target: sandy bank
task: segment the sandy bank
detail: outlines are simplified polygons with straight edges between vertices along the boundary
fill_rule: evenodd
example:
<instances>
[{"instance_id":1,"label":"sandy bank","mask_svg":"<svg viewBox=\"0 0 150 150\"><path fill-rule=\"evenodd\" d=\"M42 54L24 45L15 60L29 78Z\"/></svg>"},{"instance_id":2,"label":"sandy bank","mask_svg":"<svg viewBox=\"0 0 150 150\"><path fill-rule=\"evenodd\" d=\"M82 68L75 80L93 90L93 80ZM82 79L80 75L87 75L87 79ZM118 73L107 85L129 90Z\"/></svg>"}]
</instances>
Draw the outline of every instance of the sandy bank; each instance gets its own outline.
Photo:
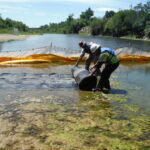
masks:
<instances>
[{"instance_id":1,"label":"sandy bank","mask_svg":"<svg viewBox=\"0 0 150 150\"><path fill-rule=\"evenodd\" d=\"M10 41L17 40L23 40L34 36L38 36L36 35L20 35L6 34L0 34L0 42Z\"/></svg>"}]
</instances>

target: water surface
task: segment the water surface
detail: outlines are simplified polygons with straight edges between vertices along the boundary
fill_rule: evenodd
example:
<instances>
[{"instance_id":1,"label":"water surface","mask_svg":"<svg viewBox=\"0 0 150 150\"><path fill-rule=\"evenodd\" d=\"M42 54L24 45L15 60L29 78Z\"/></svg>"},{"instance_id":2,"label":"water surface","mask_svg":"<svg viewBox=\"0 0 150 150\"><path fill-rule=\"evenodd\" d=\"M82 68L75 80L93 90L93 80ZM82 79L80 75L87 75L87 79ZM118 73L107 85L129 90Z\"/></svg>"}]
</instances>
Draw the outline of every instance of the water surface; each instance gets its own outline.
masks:
<instances>
[{"instance_id":1,"label":"water surface","mask_svg":"<svg viewBox=\"0 0 150 150\"><path fill-rule=\"evenodd\" d=\"M84 40L88 42L92 42L91 41L101 44L102 47L109 47L115 49L119 48L128 47L132 48L135 50L146 51L150 51L150 42L146 41L139 41L123 39L108 37L101 37L87 36L62 34L43 34L45 35L36 36L25 40L19 41L14 41L4 42L0 43L0 51L8 51L25 50L32 49L42 47L51 45L51 44L55 46L71 50L75 50L80 51L80 49L78 45L79 41Z\"/></svg>"},{"instance_id":2,"label":"water surface","mask_svg":"<svg viewBox=\"0 0 150 150\"><path fill-rule=\"evenodd\" d=\"M150 120L149 115L150 103L149 99L150 95L150 62L144 63L128 62L121 65L113 74L110 79L112 89L108 95L100 92L80 91L71 74L71 68L74 66L70 64L65 65L54 63L45 64L11 65L7 65L0 66L0 139L0 149L14 150L18 149L33 150L42 149L40 150L59 149L65 150L68 149L78 150L80 149L85 150L90 149L95 150L99 149L126 150L132 150L139 149L146 150L150 148L149 139L150 141L149 128ZM122 47L126 47L129 42L128 40L123 40L123 42L119 42L118 39L110 38L102 38L73 35L57 35L45 35L21 41L16 41L1 43L1 50L3 51L8 50L29 49L48 45L50 41L54 44L67 49L76 50L78 49L77 44L80 39L85 39L89 41L101 42L105 46L110 44L113 48ZM147 42L129 41L133 44L137 44L133 47L141 48L145 50L148 50Z\"/></svg>"}]
</instances>

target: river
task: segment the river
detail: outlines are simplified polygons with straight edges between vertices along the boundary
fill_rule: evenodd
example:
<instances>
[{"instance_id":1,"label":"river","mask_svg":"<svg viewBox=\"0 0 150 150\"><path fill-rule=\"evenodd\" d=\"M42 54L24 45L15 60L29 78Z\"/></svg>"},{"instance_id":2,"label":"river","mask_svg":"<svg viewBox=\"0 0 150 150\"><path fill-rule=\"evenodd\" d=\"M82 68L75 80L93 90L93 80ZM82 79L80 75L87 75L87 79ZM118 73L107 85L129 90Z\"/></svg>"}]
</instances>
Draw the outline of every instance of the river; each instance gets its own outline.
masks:
<instances>
[{"instance_id":1,"label":"river","mask_svg":"<svg viewBox=\"0 0 150 150\"><path fill-rule=\"evenodd\" d=\"M150 43L149 41L145 41L122 39L118 38L106 37L101 37L87 36L67 34L44 34L44 35L32 37L25 40L19 41L0 42L0 51L9 51L24 50L33 49L41 47L48 46L52 44L55 46L71 50L81 51L78 45L79 41L84 40L88 42L92 42L91 41L101 44L102 47L110 47L114 49L122 48L124 47L128 47L132 48L136 50L145 51L150 51Z\"/></svg>"},{"instance_id":2,"label":"river","mask_svg":"<svg viewBox=\"0 0 150 150\"><path fill-rule=\"evenodd\" d=\"M89 148L95 150L99 148L104 149L118 149L122 150L135 149L149 149L149 115L150 103L149 99L150 95L150 62L143 62L139 63L133 62L121 64L117 70L112 75L110 80L112 89L110 94L106 95L98 92L80 91L71 75L72 64L63 65L57 64L36 64L18 65L16 66L10 65L0 67L0 118L1 124L0 135L0 148L7 149L39 149L43 150L54 149L87 149ZM111 47L115 49L127 47L143 51L150 52L150 42L142 41L127 40L107 37L100 37L73 35L52 34L47 34L20 41L13 41L0 43L0 51L15 51L32 49L47 46L51 44L66 49L70 54L71 51L79 53L78 41L83 40L96 42L106 47Z\"/></svg>"}]
</instances>

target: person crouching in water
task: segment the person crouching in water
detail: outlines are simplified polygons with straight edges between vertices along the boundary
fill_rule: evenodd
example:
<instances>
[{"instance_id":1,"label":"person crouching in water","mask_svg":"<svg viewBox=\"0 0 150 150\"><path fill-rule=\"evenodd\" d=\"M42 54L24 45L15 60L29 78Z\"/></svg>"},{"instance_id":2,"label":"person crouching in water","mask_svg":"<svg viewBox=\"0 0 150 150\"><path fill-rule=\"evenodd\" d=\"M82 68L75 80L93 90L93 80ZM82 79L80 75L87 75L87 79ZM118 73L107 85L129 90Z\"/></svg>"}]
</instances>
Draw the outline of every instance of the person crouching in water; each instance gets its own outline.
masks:
<instances>
[{"instance_id":1,"label":"person crouching in water","mask_svg":"<svg viewBox=\"0 0 150 150\"><path fill-rule=\"evenodd\" d=\"M92 67L91 68L91 74L90 72L89 76L93 76L96 72L98 70L101 68L102 64L105 64L105 66L101 73L100 82L99 80L98 86L92 91L103 91L104 93L108 93L111 88L110 85L109 79L112 73L113 72L118 68L119 64L119 60L114 50L113 50L109 48L101 48L100 53L98 60L94 66ZM93 51L93 53L96 53L97 49L96 51Z\"/></svg>"},{"instance_id":2,"label":"person crouching in water","mask_svg":"<svg viewBox=\"0 0 150 150\"><path fill-rule=\"evenodd\" d=\"M98 44L91 42L89 43L82 41L80 43L79 41L79 46L82 48L80 56L77 61L75 65L76 66L78 66L80 61L81 61L85 54L89 54L89 55L85 62L85 69L88 70L89 70L89 69L91 62L94 62L94 64L96 63L99 57L100 53L100 51L99 51L101 46ZM93 50L94 52L94 53L92 52Z\"/></svg>"}]
</instances>

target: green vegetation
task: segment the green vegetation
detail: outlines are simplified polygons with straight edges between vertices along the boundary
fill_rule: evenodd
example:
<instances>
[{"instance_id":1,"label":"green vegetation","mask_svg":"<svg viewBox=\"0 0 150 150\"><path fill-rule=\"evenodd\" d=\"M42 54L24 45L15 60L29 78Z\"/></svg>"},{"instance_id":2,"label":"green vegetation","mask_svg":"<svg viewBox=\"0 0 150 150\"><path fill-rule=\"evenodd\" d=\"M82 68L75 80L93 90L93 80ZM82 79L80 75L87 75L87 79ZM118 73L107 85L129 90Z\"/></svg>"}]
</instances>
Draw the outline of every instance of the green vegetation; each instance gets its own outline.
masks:
<instances>
[{"instance_id":1,"label":"green vegetation","mask_svg":"<svg viewBox=\"0 0 150 150\"><path fill-rule=\"evenodd\" d=\"M131 37L140 38L146 37L149 38L150 36L150 1L145 4L140 3L136 6L127 10L121 10L115 13L114 11L106 11L104 17L100 18L94 17L94 15L93 11L89 8L84 12L83 11L78 19L73 19L73 14L69 15L66 21L58 23L51 23L48 25L40 26L39 31L47 33L75 33L86 34L86 33L94 35L107 35L117 37L127 36ZM89 30L84 30L85 26L89 28Z\"/></svg>"},{"instance_id":2,"label":"green vegetation","mask_svg":"<svg viewBox=\"0 0 150 150\"><path fill-rule=\"evenodd\" d=\"M36 33L40 34L44 32L36 28L30 28L26 25L23 23L19 21L15 21L11 19L8 18L4 19L0 16L0 34L22 34L26 35L31 34L38 34Z\"/></svg>"},{"instance_id":3,"label":"green vegetation","mask_svg":"<svg viewBox=\"0 0 150 150\"><path fill-rule=\"evenodd\" d=\"M21 22L12 20L8 18L4 19L0 16L0 33L12 33L20 31L24 32L28 32L29 31L29 27L28 27L24 24Z\"/></svg>"},{"instance_id":4,"label":"green vegetation","mask_svg":"<svg viewBox=\"0 0 150 150\"><path fill-rule=\"evenodd\" d=\"M28 97L28 103L13 101L7 105L14 108L8 111L6 106L2 107L1 105L1 112L3 112L0 117L1 125L0 131L1 137L0 149L14 150L19 149L38 150L36 149L45 150L55 149L68 150L85 150L89 149L94 150L136 150L148 150L150 146L149 139L149 124L150 122L148 114L143 113L138 106L131 106L127 104L128 98L123 95L105 95L101 93L95 93L83 91L80 91L80 97L77 103L73 104L51 103L49 102L52 101L63 98L55 95L49 91L49 96L44 98L44 96L40 99L36 97ZM58 94L61 91L57 91Z\"/></svg>"},{"instance_id":5,"label":"green vegetation","mask_svg":"<svg viewBox=\"0 0 150 150\"><path fill-rule=\"evenodd\" d=\"M145 38L150 38L150 1L149 1L145 4L139 3L138 5L132 8L125 10L121 10L117 12L112 11L106 11L104 16L102 18L96 17L94 17L94 11L89 8L85 11L81 13L79 18L75 19L73 18L74 14L70 14L65 21L58 23L51 23L48 25L44 25L38 28L30 28L21 22L17 21L14 21L8 18L4 19L0 16L0 33L14 33L16 29L19 33L28 33L33 34L38 33L53 33L74 34L78 34L87 35L91 34L94 35L98 35L120 37L124 37Z\"/></svg>"}]
</instances>

